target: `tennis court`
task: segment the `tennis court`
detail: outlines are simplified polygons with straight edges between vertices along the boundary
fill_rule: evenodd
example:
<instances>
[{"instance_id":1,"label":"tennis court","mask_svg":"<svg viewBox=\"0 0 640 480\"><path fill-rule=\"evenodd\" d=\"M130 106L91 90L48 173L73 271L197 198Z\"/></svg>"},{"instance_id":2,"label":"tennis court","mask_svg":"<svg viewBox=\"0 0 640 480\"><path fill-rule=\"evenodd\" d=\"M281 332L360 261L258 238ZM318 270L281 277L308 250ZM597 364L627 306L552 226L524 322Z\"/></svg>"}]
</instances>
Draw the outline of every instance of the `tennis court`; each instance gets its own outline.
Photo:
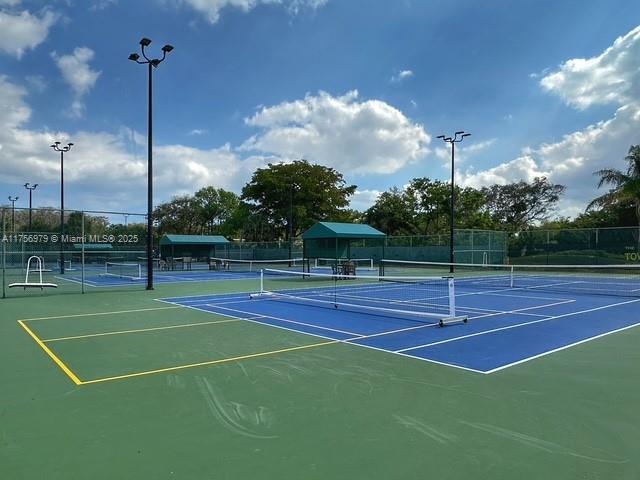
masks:
<instances>
[{"instance_id":1,"label":"tennis court","mask_svg":"<svg viewBox=\"0 0 640 480\"><path fill-rule=\"evenodd\" d=\"M448 478L470 475L492 479L495 467L506 473L515 465L533 475L551 474L566 479L589 473L598 478L631 478L637 462L629 447L638 432L624 422L634 413L639 394L637 379L640 292L636 272L577 270L539 274L487 271L482 276L459 267L454 277L437 275L447 266L402 264L377 277L371 273L353 278L318 271L210 272L179 272L175 275L238 275L234 282L159 282L155 292L104 289L100 294L14 298L3 302L3 314L17 322L1 324L5 340L1 376L16 388L3 394L12 414L5 418L8 431L19 432L18 424L47 426L37 440L16 432L3 440L15 450L5 458L8 471L34 472L62 456L62 465L76 464L82 472L115 472L112 461L150 476L170 478L164 467L178 468L177 477L197 478L211 471L211 448L217 458L233 459L216 466L223 478L270 477L289 478L416 478L416 472ZM19 464L22 444L41 453L30 466Z\"/></svg>"}]
</instances>

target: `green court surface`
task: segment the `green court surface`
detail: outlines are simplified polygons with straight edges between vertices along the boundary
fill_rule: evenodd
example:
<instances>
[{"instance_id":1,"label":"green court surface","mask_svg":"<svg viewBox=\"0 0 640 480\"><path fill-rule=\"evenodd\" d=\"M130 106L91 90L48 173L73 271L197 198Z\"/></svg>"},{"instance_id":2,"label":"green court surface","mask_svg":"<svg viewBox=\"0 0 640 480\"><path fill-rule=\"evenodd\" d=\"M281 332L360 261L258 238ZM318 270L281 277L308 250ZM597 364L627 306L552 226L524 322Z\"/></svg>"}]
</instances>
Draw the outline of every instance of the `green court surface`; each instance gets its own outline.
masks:
<instances>
[{"instance_id":1,"label":"green court surface","mask_svg":"<svg viewBox=\"0 0 640 480\"><path fill-rule=\"evenodd\" d=\"M640 328L632 328L490 374L477 373L199 310L158 302L158 298L256 290L256 279L237 281L158 285L156 290L104 291L90 294L38 295L0 300L0 479L394 479L638 479L640 470L638 407L640 403Z\"/></svg>"}]
</instances>

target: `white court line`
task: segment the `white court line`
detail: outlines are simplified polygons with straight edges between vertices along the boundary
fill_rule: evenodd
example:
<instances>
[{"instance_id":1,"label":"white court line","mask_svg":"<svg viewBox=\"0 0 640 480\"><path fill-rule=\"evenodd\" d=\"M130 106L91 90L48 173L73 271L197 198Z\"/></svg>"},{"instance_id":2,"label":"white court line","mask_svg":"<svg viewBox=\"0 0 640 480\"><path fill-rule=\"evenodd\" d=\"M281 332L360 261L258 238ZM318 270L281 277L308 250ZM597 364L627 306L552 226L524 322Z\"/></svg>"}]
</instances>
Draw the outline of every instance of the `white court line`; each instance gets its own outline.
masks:
<instances>
[{"instance_id":1,"label":"white court line","mask_svg":"<svg viewBox=\"0 0 640 480\"><path fill-rule=\"evenodd\" d=\"M323 327L315 324L310 324L293 320L289 320L269 315L268 314L267 318L271 318L277 320L287 322L319 329L341 333L349 335L360 336L361 334L353 332L336 329L327 327ZM226 310L238 312L244 314L251 314L255 315L255 312L248 312L243 310L226 307L221 307L217 305L211 304L210 307L215 308L220 308Z\"/></svg>"},{"instance_id":2,"label":"white court line","mask_svg":"<svg viewBox=\"0 0 640 480\"><path fill-rule=\"evenodd\" d=\"M639 322L634 324L610 331L591 337L554 349L529 357L486 371L485 374L490 374L517 365L554 353L597 339L616 333L640 326Z\"/></svg>"},{"instance_id":3,"label":"white court line","mask_svg":"<svg viewBox=\"0 0 640 480\"><path fill-rule=\"evenodd\" d=\"M549 321L567 317L600 310L617 306L633 303L640 302L640 298L635 300L632 300L593 308L565 314L553 316L547 318L525 322L475 333L443 340L409 348L397 350L397 352L403 352L432 346L456 341L478 336L494 333L500 331L512 329Z\"/></svg>"}]
</instances>

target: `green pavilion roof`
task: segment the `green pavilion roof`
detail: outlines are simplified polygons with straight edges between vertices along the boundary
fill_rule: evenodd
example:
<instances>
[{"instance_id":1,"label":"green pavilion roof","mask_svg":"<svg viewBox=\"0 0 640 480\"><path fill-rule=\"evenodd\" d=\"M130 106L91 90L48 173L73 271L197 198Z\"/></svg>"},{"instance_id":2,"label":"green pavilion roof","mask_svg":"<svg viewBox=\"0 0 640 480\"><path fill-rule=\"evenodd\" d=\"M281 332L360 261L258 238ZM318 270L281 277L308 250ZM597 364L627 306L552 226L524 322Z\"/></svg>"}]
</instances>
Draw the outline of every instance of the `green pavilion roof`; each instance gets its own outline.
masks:
<instances>
[{"instance_id":1,"label":"green pavilion roof","mask_svg":"<svg viewBox=\"0 0 640 480\"><path fill-rule=\"evenodd\" d=\"M221 245L231 243L223 235L192 235L170 234L164 234L160 241L160 245Z\"/></svg>"},{"instance_id":2,"label":"green pavilion roof","mask_svg":"<svg viewBox=\"0 0 640 480\"><path fill-rule=\"evenodd\" d=\"M386 236L384 233L366 224L341 223L337 222L319 222L303 233L303 239L340 238L349 238L353 239L360 238L382 238Z\"/></svg>"}]
</instances>

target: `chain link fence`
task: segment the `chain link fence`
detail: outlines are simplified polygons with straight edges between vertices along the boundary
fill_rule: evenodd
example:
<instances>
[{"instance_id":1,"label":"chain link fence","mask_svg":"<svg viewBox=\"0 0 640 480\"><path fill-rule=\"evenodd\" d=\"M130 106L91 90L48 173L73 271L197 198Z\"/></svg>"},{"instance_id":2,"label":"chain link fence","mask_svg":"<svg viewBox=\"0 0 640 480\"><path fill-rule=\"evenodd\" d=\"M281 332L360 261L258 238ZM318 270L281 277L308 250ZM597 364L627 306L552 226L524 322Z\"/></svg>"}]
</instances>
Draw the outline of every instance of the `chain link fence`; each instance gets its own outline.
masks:
<instances>
[{"instance_id":1,"label":"chain link fence","mask_svg":"<svg viewBox=\"0 0 640 480\"><path fill-rule=\"evenodd\" d=\"M146 215L118 212L95 212L66 210L62 213L59 209L47 208L28 209L18 208L2 208L0 213L1 221L1 236L2 298L39 294L44 295L55 293L88 293L117 289L145 288L146 260Z\"/></svg>"},{"instance_id":2,"label":"chain link fence","mask_svg":"<svg viewBox=\"0 0 640 480\"><path fill-rule=\"evenodd\" d=\"M507 232L483 230L455 230L454 243L455 261L459 263L490 264L505 264L507 257ZM446 234L403 236L389 236L385 238L384 253L386 259L449 262L450 236ZM233 242L228 248L228 255L231 259L254 260L267 260L291 258L301 258L303 254L302 239L297 237L290 245L288 241L270 242ZM376 265L382 256L380 240L364 240L352 241L350 249L352 258L373 259Z\"/></svg>"},{"instance_id":3,"label":"chain link fence","mask_svg":"<svg viewBox=\"0 0 640 480\"><path fill-rule=\"evenodd\" d=\"M512 235L509 242L509 258L511 263L516 264L614 264L640 263L640 227L613 227L611 228L537 230L527 231Z\"/></svg>"}]
</instances>

